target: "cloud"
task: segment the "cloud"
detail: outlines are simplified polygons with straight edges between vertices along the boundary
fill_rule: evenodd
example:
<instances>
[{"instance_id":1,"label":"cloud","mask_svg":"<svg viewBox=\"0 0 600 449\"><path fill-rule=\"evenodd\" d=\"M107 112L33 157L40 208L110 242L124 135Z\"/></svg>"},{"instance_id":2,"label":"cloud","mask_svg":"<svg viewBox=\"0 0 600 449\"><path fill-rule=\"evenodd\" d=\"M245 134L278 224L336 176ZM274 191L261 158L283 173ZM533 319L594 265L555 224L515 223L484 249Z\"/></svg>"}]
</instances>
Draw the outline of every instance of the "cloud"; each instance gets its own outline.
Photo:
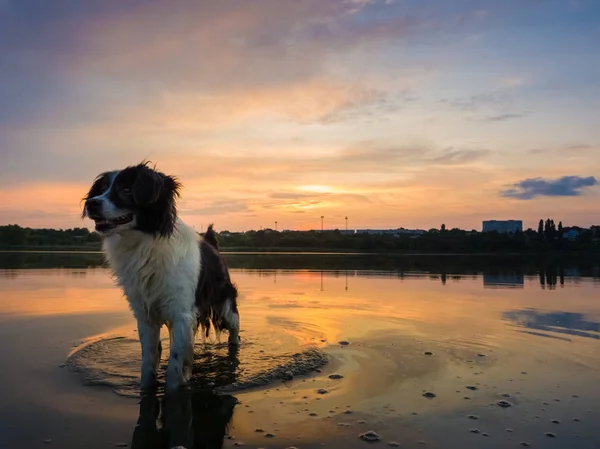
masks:
<instances>
[{"instance_id":1,"label":"cloud","mask_svg":"<svg viewBox=\"0 0 600 449\"><path fill-rule=\"evenodd\" d=\"M565 150L570 151L577 151L588 150L594 148L592 145L586 144L576 144L565 147Z\"/></svg>"},{"instance_id":2,"label":"cloud","mask_svg":"<svg viewBox=\"0 0 600 449\"><path fill-rule=\"evenodd\" d=\"M486 117L485 120L489 121L496 122L506 121L523 117L527 114L521 113L504 113L502 114L494 115Z\"/></svg>"},{"instance_id":3,"label":"cloud","mask_svg":"<svg viewBox=\"0 0 600 449\"><path fill-rule=\"evenodd\" d=\"M524 200L528 200L540 196L560 197L565 196L579 196L583 195L582 188L596 186L598 183L595 177L567 176L552 180L547 180L540 178L536 178L526 179L515 184L512 187L501 192L501 196Z\"/></svg>"}]
</instances>

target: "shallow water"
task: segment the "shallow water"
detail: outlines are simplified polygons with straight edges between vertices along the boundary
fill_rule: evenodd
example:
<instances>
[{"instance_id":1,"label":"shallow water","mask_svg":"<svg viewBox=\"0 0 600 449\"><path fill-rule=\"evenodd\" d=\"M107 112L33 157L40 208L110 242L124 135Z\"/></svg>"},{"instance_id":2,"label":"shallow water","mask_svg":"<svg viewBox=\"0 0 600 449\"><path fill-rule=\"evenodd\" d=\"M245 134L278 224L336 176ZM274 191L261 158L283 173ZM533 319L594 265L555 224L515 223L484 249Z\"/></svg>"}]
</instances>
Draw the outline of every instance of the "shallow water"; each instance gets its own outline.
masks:
<instances>
[{"instance_id":1,"label":"shallow water","mask_svg":"<svg viewBox=\"0 0 600 449\"><path fill-rule=\"evenodd\" d=\"M380 435L382 444L397 442L401 447L486 448L532 447L557 448L600 448L599 416L600 386L600 282L597 264L553 265L519 259L509 264L496 260L455 258L435 260L352 256L231 256L232 276L239 287L243 345L233 354L211 336L206 343L198 339L192 392L175 397L146 397L139 403L137 387L140 355L134 319L106 269L86 256L63 255L55 260L62 268L41 268L52 264L52 255L20 256L17 262L0 258L0 266L15 265L0 271L0 358L8 362L0 372L4 393L0 418L7 431L0 433L0 447L37 447L49 438L58 447L112 447L123 442L134 447L169 447L174 443L230 447L242 443L251 447L362 447L369 444L358 437L369 429ZM168 338L164 335L164 356L168 355ZM336 266L336 270L320 269L325 265ZM294 380L283 380L289 370Z\"/></svg>"}]
</instances>

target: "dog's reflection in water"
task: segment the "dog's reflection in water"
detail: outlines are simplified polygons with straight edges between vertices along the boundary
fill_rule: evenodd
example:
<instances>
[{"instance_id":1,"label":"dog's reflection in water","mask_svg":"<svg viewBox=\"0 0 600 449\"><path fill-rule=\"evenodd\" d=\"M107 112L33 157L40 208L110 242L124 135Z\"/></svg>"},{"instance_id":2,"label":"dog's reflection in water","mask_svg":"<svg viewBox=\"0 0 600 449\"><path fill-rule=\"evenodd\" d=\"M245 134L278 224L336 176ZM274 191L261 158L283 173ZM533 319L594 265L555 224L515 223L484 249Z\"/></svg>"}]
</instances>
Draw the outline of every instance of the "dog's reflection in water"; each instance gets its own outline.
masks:
<instances>
[{"instance_id":1,"label":"dog's reflection in water","mask_svg":"<svg viewBox=\"0 0 600 449\"><path fill-rule=\"evenodd\" d=\"M174 448L197 449L218 449L222 448L237 401L234 396L216 394L211 389L199 388L190 387L167 392L162 397L153 392L145 392L141 397L139 418L134 431L131 448L136 449L169 449ZM209 379L217 372L219 383L227 384L235 382L239 361L236 347L229 347L227 356L212 355L196 361L194 371L198 379Z\"/></svg>"},{"instance_id":2,"label":"dog's reflection in water","mask_svg":"<svg viewBox=\"0 0 600 449\"><path fill-rule=\"evenodd\" d=\"M140 412L137 425L134 431L132 442L132 449L169 449L173 448L200 449L221 449L237 402L236 398L230 395L219 395L209 391L192 391L183 389L176 392L170 392L161 397L151 393L142 396L140 404Z\"/></svg>"}]
</instances>

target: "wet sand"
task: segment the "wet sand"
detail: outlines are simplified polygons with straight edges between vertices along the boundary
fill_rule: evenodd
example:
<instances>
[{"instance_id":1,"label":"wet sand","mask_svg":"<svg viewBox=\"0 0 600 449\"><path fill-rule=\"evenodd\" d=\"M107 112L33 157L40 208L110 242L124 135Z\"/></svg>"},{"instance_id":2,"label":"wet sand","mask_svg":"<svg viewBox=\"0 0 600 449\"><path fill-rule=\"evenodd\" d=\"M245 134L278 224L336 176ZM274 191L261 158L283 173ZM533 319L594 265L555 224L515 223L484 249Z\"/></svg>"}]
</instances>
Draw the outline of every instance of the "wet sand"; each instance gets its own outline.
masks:
<instances>
[{"instance_id":1,"label":"wet sand","mask_svg":"<svg viewBox=\"0 0 600 449\"><path fill-rule=\"evenodd\" d=\"M374 444L385 447L486 448L532 447L555 448L600 448L599 416L600 390L600 304L597 300L598 286L592 279L568 278L563 288L542 289L537 278L525 278L522 288L486 288L481 276L470 276L441 283L439 279L416 275L401 279L389 273L322 272L234 270L233 275L240 288L244 346L229 359L217 342L197 343L197 355L209 368L197 368L195 392L174 397L126 397L135 381L137 360L135 324L124 300L104 269L62 270L6 270L0 273L0 355L4 363L0 375L4 399L0 408L0 448L58 447L63 448L164 447L196 441L196 447L235 447L304 448L337 447L363 448ZM270 378L266 385L211 393L210 381L224 385L259 374L289 362L289 356L313 350L325 355L328 364L290 379ZM83 365L97 368L95 385L87 385L85 371L74 372L68 361L99 344L108 345L109 351L93 351ZM371 430L381 439L373 444L358 437ZM234 367L220 364L220 360L234 360ZM111 349L111 341L121 342L118 351ZM161 423L155 421L159 408L164 416Z\"/></svg>"}]
</instances>

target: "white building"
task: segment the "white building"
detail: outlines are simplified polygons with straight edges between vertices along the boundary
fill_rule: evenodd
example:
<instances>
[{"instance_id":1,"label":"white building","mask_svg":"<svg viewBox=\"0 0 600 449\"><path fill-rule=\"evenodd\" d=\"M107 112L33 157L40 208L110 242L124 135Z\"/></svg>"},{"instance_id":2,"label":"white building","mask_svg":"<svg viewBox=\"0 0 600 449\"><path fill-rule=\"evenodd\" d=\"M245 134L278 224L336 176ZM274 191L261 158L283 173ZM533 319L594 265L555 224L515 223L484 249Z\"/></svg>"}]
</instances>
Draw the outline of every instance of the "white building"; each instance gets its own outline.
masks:
<instances>
[{"instance_id":1,"label":"white building","mask_svg":"<svg viewBox=\"0 0 600 449\"><path fill-rule=\"evenodd\" d=\"M523 222L520 220L490 220L486 221L483 221L483 232L493 232L495 231L499 233L514 233L523 230Z\"/></svg>"}]
</instances>

